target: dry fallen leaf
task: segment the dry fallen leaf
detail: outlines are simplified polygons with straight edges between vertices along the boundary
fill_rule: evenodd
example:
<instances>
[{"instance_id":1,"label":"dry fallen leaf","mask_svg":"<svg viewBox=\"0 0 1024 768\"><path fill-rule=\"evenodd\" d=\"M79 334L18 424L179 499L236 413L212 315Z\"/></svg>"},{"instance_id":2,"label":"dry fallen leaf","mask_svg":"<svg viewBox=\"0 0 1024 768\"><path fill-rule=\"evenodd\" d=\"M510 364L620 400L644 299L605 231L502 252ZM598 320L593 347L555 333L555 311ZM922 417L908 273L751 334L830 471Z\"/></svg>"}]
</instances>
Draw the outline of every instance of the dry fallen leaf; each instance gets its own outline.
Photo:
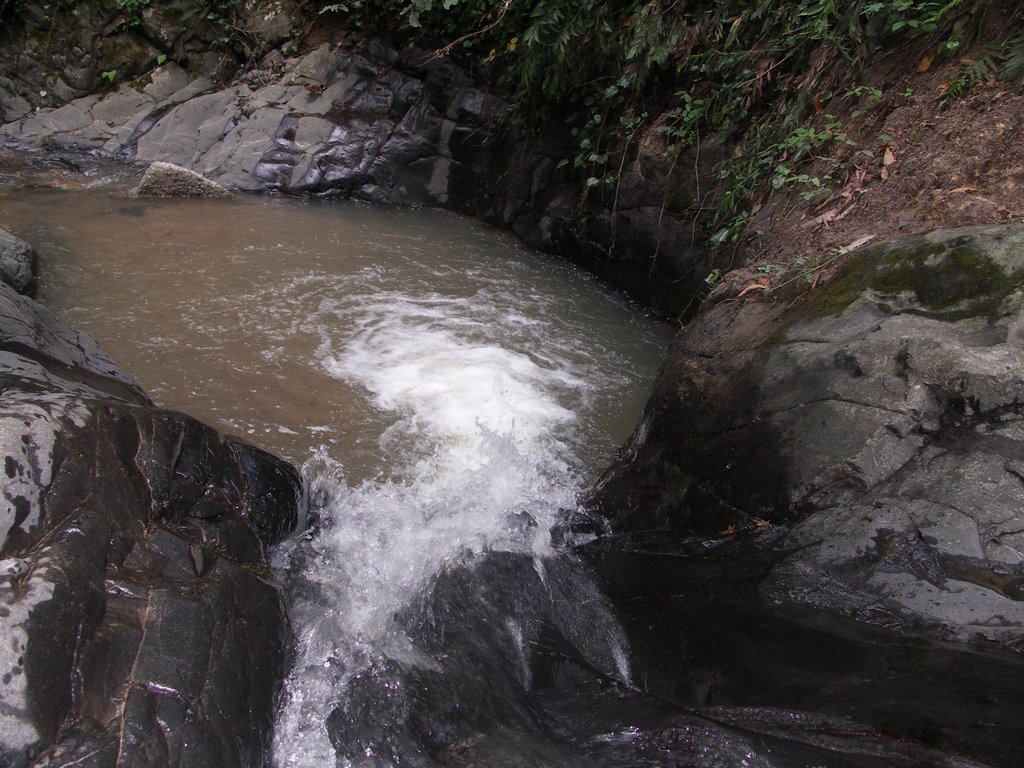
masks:
<instances>
[{"instance_id":1,"label":"dry fallen leaf","mask_svg":"<svg viewBox=\"0 0 1024 768\"><path fill-rule=\"evenodd\" d=\"M925 54L919 61L917 68L917 73L922 73L927 72L930 68L934 59L933 55L929 54Z\"/></svg>"},{"instance_id":2,"label":"dry fallen leaf","mask_svg":"<svg viewBox=\"0 0 1024 768\"><path fill-rule=\"evenodd\" d=\"M738 293L736 298L740 298L752 291L757 290L766 290L770 289L770 283L754 283L749 285L742 290Z\"/></svg>"},{"instance_id":3,"label":"dry fallen leaf","mask_svg":"<svg viewBox=\"0 0 1024 768\"><path fill-rule=\"evenodd\" d=\"M881 180L886 181L889 179L890 174L887 168L883 167L880 172L880 176Z\"/></svg>"},{"instance_id":4,"label":"dry fallen leaf","mask_svg":"<svg viewBox=\"0 0 1024 768\"><path fill-rule=\"evenodd\" d=\"M891 148L887 147L884 152L882 161L884 166L888 166L893 164L896 160L895 154L892 152Z\"/></svg>"},{"instance_id":5,"label":"dry fallen leaf","mask_svg":"<svg viewBox=\"0 0 1024 768\"><path fill-rule=\"evenodd\" d=\"M857 239L845 246L839 249L839 254L845 254L850 252L869 242L876 237L874 234L867 234Z\"/></svg>"}]
</instances>

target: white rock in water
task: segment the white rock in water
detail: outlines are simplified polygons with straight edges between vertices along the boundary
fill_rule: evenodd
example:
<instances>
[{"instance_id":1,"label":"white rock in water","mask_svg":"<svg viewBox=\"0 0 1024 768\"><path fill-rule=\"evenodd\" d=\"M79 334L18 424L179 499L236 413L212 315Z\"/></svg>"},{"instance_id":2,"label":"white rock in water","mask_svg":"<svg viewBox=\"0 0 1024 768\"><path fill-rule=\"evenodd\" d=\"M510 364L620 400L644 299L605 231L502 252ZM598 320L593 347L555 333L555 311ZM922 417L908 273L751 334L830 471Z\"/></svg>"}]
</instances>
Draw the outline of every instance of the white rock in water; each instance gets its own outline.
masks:
<instances>
[{"instance_id":1,"label":"white rock in water","mask_svg":"<svg viewBox=\"0 0 1024 768\"><path fill-rule=\"evenodd\" d=\"M233 194L223 186L191 170L171 163L156 161L148 166L138 187L135 191L135 196L178 197L232 198Z\"/></svg>"}]
</instances>

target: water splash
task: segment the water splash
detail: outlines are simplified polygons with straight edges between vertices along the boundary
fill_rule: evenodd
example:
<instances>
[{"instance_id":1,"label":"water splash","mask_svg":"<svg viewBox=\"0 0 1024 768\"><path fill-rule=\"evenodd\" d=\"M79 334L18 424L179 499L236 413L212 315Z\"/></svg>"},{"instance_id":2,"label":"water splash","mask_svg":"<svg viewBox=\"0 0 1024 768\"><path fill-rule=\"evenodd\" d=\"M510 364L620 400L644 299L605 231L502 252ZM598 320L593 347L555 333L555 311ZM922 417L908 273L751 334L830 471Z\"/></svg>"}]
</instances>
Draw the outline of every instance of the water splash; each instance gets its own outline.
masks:
<instances>
[{"instance_id":1,"label":"water splash","mask_svg":"<svg viewBox=\"0 0 1024 768\"><path fill-rule=\"evenodd\" d=\"M525 553L538 560L551 555L551 531L561 509L573 508L580 481L571 445L576 413L561 404L588 386L567 363L557 364L553 353L544 362L481 337L479 324L466 320L466 303L379 296L351 306L359 331L338 347L328 339L322 350L323 367L333 376L362 385L377 408L395 416L380 438L390 462L380 478L348 486L342 465L321 451L303 469L320 504L318 528L278 552L277 565L286 572L294 626L300 627L299 656L287 689L287 703L276 731L275 748L278 766L312 766L333 759L333 749L322 725L334 710L345 705L346 690L354 678L383 657L413 668L436 668L436 663L411 642L395 618L441 574L487 552Z\"/></svg>"}]
</instances>

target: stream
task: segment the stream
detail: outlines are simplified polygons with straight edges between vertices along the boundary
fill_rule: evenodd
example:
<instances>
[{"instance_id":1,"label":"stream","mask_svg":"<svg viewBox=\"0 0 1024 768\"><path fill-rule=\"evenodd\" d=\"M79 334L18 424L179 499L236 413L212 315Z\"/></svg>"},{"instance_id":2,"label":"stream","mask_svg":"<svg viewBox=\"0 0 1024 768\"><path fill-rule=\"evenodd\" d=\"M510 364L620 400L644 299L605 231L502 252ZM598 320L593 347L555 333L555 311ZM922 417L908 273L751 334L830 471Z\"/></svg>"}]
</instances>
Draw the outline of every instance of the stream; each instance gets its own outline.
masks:
<instances>
[{"instance_id":1,"label":"stream","mask_svg":"<svg viewBox=\"0 0 1024 768\"><path fill-rule=\"evenodd\" d=\"M576 509L576 497L607 465L638 419L671 331L576 269L520 247L509 235L440 211L384 210L349 203L242 197L231 201L130 199L116 174L78 190L24 189L0 193L0 219L40 252L39 299L66 323L93 335L162 407L182 410L302 465L312 499L310 528L275 553L299 647L274 740L277 766L349 765L433 764L439 753L470 749L484 732L492 741L536 739L539 752L551 751L533 694L532 648L554 640L540 636L554 625L565 652L603 681L630 686L628 642L585 566L559 550L582 535L563 526ZM491 756L492 765L520 764Z\"/></svg>"},{"instance_id":2,"label":"stream","mask_svg":"<svg viewBox=\"0 0 1024 768\"><path fill-rule=\"evenodd\" d=\"M769 556L743 541L614 536L578 502L635 427L672 330L562 261L524 250L512 237L446 212L373 208L346 202L247 197L226 201L132 199L130 173L78 159L71 175L59 164L0 181L0 224L32 243L40 255L39 299L68 325L92 334L162 407L182 410L302 466L309 497L307 520L272 556L298 643L272 738L275 768L471 768L794 768L1021 765L1020 706L1024 667L1017 654L914 637L808 610L774 611L758 594Z\"/></svg>"}]
</instances>

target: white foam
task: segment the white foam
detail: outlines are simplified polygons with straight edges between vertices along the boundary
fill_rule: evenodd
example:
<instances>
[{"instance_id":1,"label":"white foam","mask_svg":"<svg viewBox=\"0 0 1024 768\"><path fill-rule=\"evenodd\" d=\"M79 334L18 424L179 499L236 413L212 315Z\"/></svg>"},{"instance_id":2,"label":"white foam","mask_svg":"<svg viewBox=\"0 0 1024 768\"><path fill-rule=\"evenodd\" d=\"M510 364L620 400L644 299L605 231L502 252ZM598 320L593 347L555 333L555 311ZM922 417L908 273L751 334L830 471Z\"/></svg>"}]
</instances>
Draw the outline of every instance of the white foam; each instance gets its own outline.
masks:
<instances>
[{"instance_id":1,"label":"white foam","mask_svg":"<svg viewBox=\"0 0 1024 768\"><path fill-rule=\"evenodd\" d=\"M478 451L485 432L511 439L519 451L532 457L539 464L568 450L553 429L575 421L575 414L558 403L557 389L583 386L569 371L542 367L525 355L496 345L460 340L453 331L412 324L405 318L383 320L350 341L341 357L329 357L324 364L329 373L361 384L369 391L376 406L399 416L385 440L417 442L432 449L432 455L414 465L415 474L440 473L442 481L464 470L479 468L483 455Z\"/></svg>"},{"instance_id":2,"label":"white foam","mask_svg":"<svg viewBox=\"0 0 1024 768\"><path fill-rule=\"evenodd\" d=\"M401 659L404 664L430 665L396 627L395 615L425 590L440 572L488 551L519 551L541 558L550 554L550 531L559 509L574 505L578 482L572 470L575 460L567 442L577 415L559 402L566 392L585 388L568 365L559 366L549 357L545 364L480 335L488 327L468 314L465 302L397 297L383 305L378 298L358 304L357 332L335 348L330 338L323 344L323 369L331 375L363 386L375 406L395 417L380 439L391 464L385 478L348 488L340 464L322 453L305 467L305 473L331 501L321 512L322 525L315 537L279 554L280 566L297 555L304 560L293 587L292 621L302 629L298 661L288 688L290 700L277 726L276 750L278 765L314 766L334 753L321 725L342 696L348 681L377 653ZM524 511L532 524L522 525Z\"/></svg>"},{"instance_id":3,"label":"white foam","mask_svg":"<svg viewBox=\"0 0 1024 768\"><path fill-rule=\"evenodd\" d=\"M410 287L411 293L381 289L377 266L342 295L324 297L312 324L322 338L316 357L323 372L365 392L371 405L391 418L379 439L385 463L377 479L349 487L341 464L322 451L303 467L315 497L329 498L316 533L278 553L277 567L288 570L292 620L300 632L296 665L286 689L286 703L275 732L276 765L302 767L334 764L334 752L323 724L334 709L344 705L349 681L382 655L406 665L435 665L403 635L395 616L426 592L437 575L488 552L509 551L532 555L538 573L546 584L544 560L552 555L550 531L562 510L573 508L581 482L581 463L573 448L580 440L577 409L587 407L592 390L617 382L624 374L579 352L587 334L553 326L534 295L516 294L514 285L479 290L471 296L448 296ZM612 673L628 681L628 664L617 637L596 649ZM523 683L530 683L522 629L510 616L507 628L518 649Z\"/></svg>"}]
</instances>

